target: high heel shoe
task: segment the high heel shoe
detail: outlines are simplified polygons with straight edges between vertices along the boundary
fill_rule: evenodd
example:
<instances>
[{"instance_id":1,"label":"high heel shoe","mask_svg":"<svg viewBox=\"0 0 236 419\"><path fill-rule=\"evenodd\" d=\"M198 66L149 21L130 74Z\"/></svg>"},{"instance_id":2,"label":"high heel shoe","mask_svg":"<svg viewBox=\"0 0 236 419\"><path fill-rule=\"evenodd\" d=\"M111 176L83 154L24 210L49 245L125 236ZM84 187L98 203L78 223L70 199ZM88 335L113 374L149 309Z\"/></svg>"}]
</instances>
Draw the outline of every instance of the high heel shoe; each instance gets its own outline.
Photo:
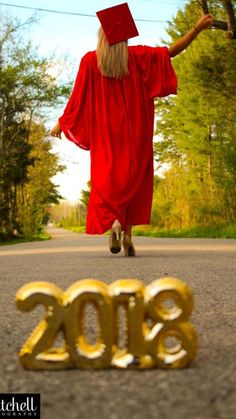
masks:
<instances>
[{"instance_id":1,"label":"high heel shoe","mask_svg":"<svg viewBox=\"0 0 236 419\"><path fill-rule=\"evenodd\" d=\"M124 235L122 243L123 245L125 256L136 256L136 252L134 246L130 237L126 235Z\"/></svg>"},{"instance_id":2,"label":"high heel shoe","mask_svg":"<svg viewBox=\"0 0 236 419\"><path fill-rule=\"evenodd\" d=\"M119 253L121 249L121 225L119 221L117 220L115 220L112 226L109 238L109 247L111 252L117 254L115 253Z\"/></svg>"}]
</instances>

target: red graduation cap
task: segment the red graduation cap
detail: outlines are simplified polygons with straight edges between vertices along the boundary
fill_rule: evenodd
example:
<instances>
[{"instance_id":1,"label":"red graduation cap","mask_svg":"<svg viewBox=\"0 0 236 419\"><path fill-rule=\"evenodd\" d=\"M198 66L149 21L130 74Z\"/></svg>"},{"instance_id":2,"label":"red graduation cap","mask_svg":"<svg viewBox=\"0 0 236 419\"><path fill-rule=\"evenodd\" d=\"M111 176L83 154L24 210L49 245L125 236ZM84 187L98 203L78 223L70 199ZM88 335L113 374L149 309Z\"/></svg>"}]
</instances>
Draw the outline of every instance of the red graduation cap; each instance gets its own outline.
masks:
<instances>
[{"instance_id":1,"label":"red graduation cap","mask_svg":"<svg viewBox=\"0 0 236 419\"><path fill-rule=\"evenodd\" d=\"M139 34L134 21L127 2L119 5L115 6L99 11L96 13L101 23L101 25L108 41L109 45L112 45L129 39L130 38L138 36Z\"/></svg>"}]
</instances>

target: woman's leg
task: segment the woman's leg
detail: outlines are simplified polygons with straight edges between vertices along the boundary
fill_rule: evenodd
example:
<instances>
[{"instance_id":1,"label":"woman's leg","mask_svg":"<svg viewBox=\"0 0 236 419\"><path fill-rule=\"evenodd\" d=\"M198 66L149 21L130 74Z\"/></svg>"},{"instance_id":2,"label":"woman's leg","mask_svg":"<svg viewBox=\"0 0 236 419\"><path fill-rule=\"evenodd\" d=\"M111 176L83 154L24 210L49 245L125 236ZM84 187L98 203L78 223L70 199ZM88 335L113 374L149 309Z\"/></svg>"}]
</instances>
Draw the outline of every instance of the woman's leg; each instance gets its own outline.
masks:
<instances>
[{"instance_id":1,"label":"woman's leg","mask_svg":"<svg viewBox=\"0 0 236 419\"><path fill-rule=\"evenodd\" d=\"M129 237L131 240L132 230L132 224L131 226L127 226L124 230L124 235Z\"/></svg>"},{"instance_id":2,"label":"woman's leg","mask_svg":"<svg viewBox=\"0 0 236 419\"><path fill-rule=\"evenodd\" d=\"M125 254L125 256L135 256L136 254L134 246L131 239L132 230L132 226L127 226L124 230L123 246Z\"/></svg>"}]
</instances>

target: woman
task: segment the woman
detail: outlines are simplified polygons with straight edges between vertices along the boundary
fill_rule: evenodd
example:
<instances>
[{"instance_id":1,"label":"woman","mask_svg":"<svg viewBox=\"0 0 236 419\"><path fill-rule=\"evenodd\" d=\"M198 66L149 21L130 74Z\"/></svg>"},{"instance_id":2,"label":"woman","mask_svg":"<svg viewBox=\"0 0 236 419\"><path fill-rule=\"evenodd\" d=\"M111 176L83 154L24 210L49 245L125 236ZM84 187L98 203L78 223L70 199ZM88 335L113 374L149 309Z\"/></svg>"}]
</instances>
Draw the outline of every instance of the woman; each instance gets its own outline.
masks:
<instances>
[{"instance_id":1,"label":"woman","mask_svg":"<svg viewBox=\"0 0 236 419\"><path fill-rule=\"evenodd\" d=\"M64 113L51 131L51 135L60 138L62 130L67 138L83 149L90 150L91 156L91 189L86 226L86 233L91 234L101 234L110 229L109 247L112 253L118 253L121 249L121 232L124 232L122 243L126 256L135 256L135 249L132 242L131 233L133 225L149 224L151 211L153 188L153 148L154 98L177 93L177 80L170 59L186 49L202 30L212 25L213 19L211 15L203 15L186 35L169 47L127 46L127 39L137 36L138 32L127 4L127 3L97 12L101 25L98 35L97 50L86 54L82 59L74 88Z\"/></svg>"}]
</instances>

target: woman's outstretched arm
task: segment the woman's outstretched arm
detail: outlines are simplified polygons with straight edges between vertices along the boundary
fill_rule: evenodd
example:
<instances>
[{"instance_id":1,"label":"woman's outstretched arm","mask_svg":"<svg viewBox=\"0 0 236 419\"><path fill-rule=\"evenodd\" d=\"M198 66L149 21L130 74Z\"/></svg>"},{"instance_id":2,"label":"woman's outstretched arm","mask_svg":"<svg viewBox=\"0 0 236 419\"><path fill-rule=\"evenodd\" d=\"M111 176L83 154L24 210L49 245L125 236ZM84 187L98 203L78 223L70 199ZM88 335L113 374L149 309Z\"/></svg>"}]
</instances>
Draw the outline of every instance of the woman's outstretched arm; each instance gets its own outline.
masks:
<instances>
[{"instance_id":1,"label":"woman's outstretched arm","mask_svg":"<svg viewBox=\"0 0 236 419\"><path fill-rule=\"evenodd\" d=\"M169 52L171 57L174 57L187 48L191 43L197 36L201 31L211 26L213 26L212 25L214 21L213 17L209 14L205 14L201 16L193 27L193 28L188 31L183 37L178 40L172 45L169 48Z\"/></svg>"}]
</instances>

